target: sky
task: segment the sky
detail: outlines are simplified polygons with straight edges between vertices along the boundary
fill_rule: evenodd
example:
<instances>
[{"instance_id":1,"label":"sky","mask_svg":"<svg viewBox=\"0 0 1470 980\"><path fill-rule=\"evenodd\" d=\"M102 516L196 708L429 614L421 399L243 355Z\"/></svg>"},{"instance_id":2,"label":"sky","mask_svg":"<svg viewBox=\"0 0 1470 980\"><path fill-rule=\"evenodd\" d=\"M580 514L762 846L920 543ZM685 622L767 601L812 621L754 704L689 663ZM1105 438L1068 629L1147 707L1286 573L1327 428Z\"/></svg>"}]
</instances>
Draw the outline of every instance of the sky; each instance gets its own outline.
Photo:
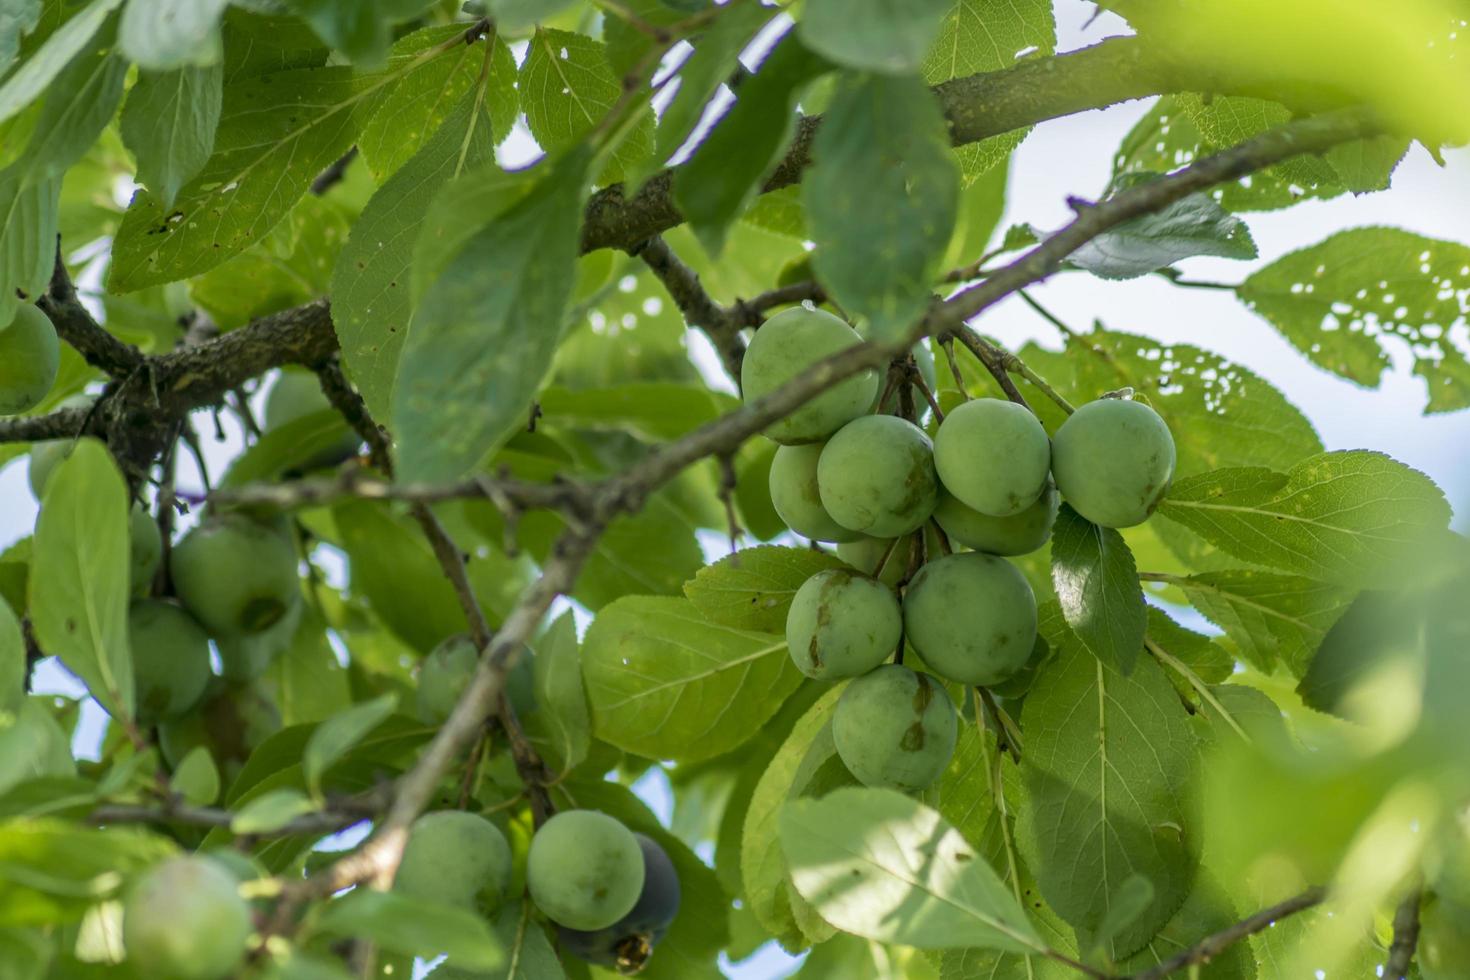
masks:
<instances>
[{"instance_id":1,"label":"sky","mask_svg":"<svg viewBox=\"0 0 1470 980\"><path fill-rule=\"evenodd\" d=\"M1328 449L1376 449L1426 472L1447 492L1460 530L1470 529L1470 411L1425 417L1425 389L1404 349L1391 349L1393 365L1378 389L1365 389L1318 369L1227 292L1179 289L1153 276L1124 282L1106 282L1071 272L1032 289L1032 295L1072 327L1085 330L1098 318L1112 328L1207 348L1244 365L1270 381L1313 421ZM1185 260L1179 267L1191 278L1235 282L1282 255L1352 226L1389 225L1452 241L1470 239L1470 150L1450 152L1442 169L1421 149L1414 149L1395 174L1392 189L1374 195L1301 204L1287 211L1244 215L1262 257L1250 263L1207 258ZM1041 229L1057 228L1071 218L1067 195L1098 196L1107 185L1114 148L1150 105L1146 100L1047 123L1033 131L1014 156L1004 225L1025 221ZM1058 348L1061 335L1019 300L1010 300L989 311L977 326L1014 349L1031 340ZM0 471L0 549L31 532L36 512L22 459ZM1075 49L1122 30L1120 21L1108 14L1087 25L1093 8L1075 0L1057 0L1059 50ZM727 972L741 980L775 980L794 969L800 961L769 947ZM79 695L80 686L52 665L38 675L38 690ZM660 817L669 817L669 796L656 776L638 787ZM215 473L240 446L238 433L231 430L225 444L204 440ZM721 370L706 343L690 342L698 366L713 378ZM96 745L101 711L89 708L77 747ZM522 134L505 147L501 158L511 163L535 152ZM179 485L198 488L198 479L186 455Z\"/></svg>"}]
</instances>

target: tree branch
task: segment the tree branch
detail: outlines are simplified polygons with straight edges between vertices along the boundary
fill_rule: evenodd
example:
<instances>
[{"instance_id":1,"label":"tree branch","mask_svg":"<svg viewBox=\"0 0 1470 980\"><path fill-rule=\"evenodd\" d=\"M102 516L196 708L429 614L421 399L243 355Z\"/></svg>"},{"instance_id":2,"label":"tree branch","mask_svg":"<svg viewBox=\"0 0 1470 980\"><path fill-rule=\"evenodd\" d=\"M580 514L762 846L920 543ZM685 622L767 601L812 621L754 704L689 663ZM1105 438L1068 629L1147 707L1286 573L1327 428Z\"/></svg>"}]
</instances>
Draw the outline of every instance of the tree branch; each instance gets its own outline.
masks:
<instances>
[{"instance_id":1,"label":"tree branch","mask_svg":"<svg viewBox=\"0 0 1470 980\"><path fill-rule=\"evenodd\" d=\"M65 266L58 237L57 248L53 272L47 291L37 299L37 305L53 323L59 337L75 349L89 364L118 379L128 379L146 363L147 358L134 347L117 339L98 324L80 301Z\"/></svg>"},{"instance_id":2,"label":"tree branch","mask_svg":"<svg viewBox=\"0 0 1470 980\"><path fill-rule=\"evenodd\" d=\"M348 469L333 477L321 477L275 483L257 483L216 491L210 498L216 502L238 505L265 505L284 510L326 505L347 499L389 500L427 504L457 499L488 499L504 511L556 509L577 513L586 510L589 489L586 485L562 479L549 483L537 483L509 478L476 477L448 484L398 483L375 477L363 469Z\"/></svg>"},{"instance_id":3,"label":"tree branch","mask_svg":"<svg viewBox=\"0 0 1470 980\"><path fill-rule=\"evenodd\" d=\"M47 415L27 417L0 418L0 443L15 442L33 442L57 439L72 439L94 430L88 420L94 417L93 409L86 407L60 409Z\"/></svg>"},{"instance_id":4,"label":"tree branch","mask_svg":"<svg viewBox=\"0 0 1470 980\"><path fill-rule=\"evenodd\" d=\"M1382 980L1404 980L1408 975L1418 943L1420 928L1420 909L1423 896L1422 889L1416 887L1401 903L1396 910L1393 923L1393 936Z\"/></svg>"},{"instance_id":5,"label":"tree branch","mask_svg":"<svg viewBox=\"0 0 1470 980\"><path fill-rule=\"evenodd\" d=\"M1153 968L1131 975L1131 980L1159 980L1189 966L1205 963L1234 943L1271 926L1274 922L1321 903L1327 893L1322 887L1314 887L1280 903L1257 913L1204 939Z\"/></svg>"},{"instance_id":6,"label":"tree branch","mask_svg":"<svg viewBox=\"0 0 1470 980\"><path fill-rule=\"evenodd\" d=\"M155 806L120 804L103 805L92 811L88 818L91 823L98 825L142 824L181 825L210 828L229 828L237 815L228 810L212 807L191 806L175 798ZM322 811L301 815L268 832L247 835L254 837L273 838L305 834L327 835L372 818L380 811L385 801L381 792L375 792L362 797L333 800Z\"/></svg>"},{"instance_id":7,"label":"tree branch","mask_svg":"<svg viewBox=\"0 0 1470 980\"><path fill-rule=\"evenodd\" d=\"M728 374L738 386L745 345L739 331L743 324L740 318L713 300L703 286L697 273L680 259L662 238L655 236L633 247L629 252L640 258L660 280L683 315L687 324L702 330L714 345Z\"/></svg>"}]
</instances>

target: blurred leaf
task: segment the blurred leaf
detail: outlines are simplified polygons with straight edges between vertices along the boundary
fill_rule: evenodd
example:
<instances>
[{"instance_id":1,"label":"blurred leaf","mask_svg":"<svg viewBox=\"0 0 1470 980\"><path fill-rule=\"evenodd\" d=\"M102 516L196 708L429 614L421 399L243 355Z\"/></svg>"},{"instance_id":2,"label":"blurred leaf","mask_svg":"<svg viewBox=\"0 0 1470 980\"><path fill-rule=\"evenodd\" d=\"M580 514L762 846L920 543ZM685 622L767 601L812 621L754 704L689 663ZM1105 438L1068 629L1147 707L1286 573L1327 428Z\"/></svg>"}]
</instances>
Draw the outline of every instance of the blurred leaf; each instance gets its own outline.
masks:
<instances>
[{"instance_id":1,"label":"blurred leaf","mask_svg":"<svg viewBox=\"0 0 1470 980\"><path fill-rule=\"evenodd\" d=\"M1147 970L1197 944L1202 938L1219 932L1235 924L1240 918L1229 897L1216 881L1202 873L1184 904L1144 948L1119 966L1121 970L1131 972ZM1246 943L1237 942L1226 946L1201 967L1199 976L1205 980L1257 980L1257 966ZM1266 930L1270 933L1279 923Z\"/></svg>"},{"instance_id":2,"label":"blurred leaf","mask_svg":"<svg viewBox=\"0 0 1470 980\"><path fill-rule=\"evenodd\" d=\"M15 788L41 779L73 776L76 768L71 756L70 738L38 698L26 698L14 708L0 715L0 793L8 793ZM52 812L55 799L47 795L44 806L34 807L12 800L13 812L38 815ZM69 797L75 789L69 785L63 792ZM14 690L21 692L22 688L17 684Z\"/></svg>"},{"instance_id":3,"label":"blurred leaf","mask_svg":"<svg viewBox=\"0 0 1470 980\"><path fill-rule=\"evenodd\" d=\"M13 72L0 82L0 122L7 120L28 106L35 98L48 91L50 85L77 54L84 50L122 0L94 0L48 36L44 43Z\"/></svg>"},{"instance_id":4,"label":"blurred leaf","mask_svg":"<svg viewBox=\"0 0 1470 980\"><path fill-rule=\"evenodd\" d=\"M191 749L174 769L169 781L170 791L179 795L188 803L195 806L208 806L218 799L220 792L220 776L207 747L200 745Z\"/></svg>"},{"instance_id":5,"label":"blurred leaf","mask_svg":"<svg viewBox=\"0 0 1470 980\"><path fill-rule=\"evenodd\" d=\"M1446 527L1450 512L1440 490L1424 475L1377 452L1353 451L1326 453L1306 459L1284 474L1253 466L1223 469L1176 482L1158 510L1238 558L1346 586L1398 581L1429 533Z\"/></svg>"},{"instance_id":6,"label":"blurred leaf","mask_svg":"<svg viewBox=\"0 0 1470 980\"><path fill-rule=\"evenodd\" d=\"M528 27L554 15L571 6L574 0L488 0L488 6L497 23L509 30L517 30Z\"/></svg>"},{"instance_id":7,"label":"blurred leaf","mask_svg":"<svg viewBox=\"0 0 1470 980\"><path fill-rule=\"evenodd\" d=\"M302 760L306 782L313 795L320 797L322 774L364 737L378 727L397 707L397 695L389 693L336 714L318 725L306 744Z\"/></svg>"},{"instance_id":8,"label":"blurred leaf","mask_svg":"<svg viewBox=\"0 0 1470 980\"><path fill-rule=\"evenodd\" d=\"M134 691L132 659L128 644L129 567L128 496L124 481L106 448L95 439L82 439L51 476L34 537L28 606L40 647L61 659L110 713L126 721L133 715Z\"/></svg>"},{"instance_id":9,"label":"blurred leaf","mask_svg":"<svg viewBox=\"0 0 1470 980\"><path fill-rule=\"evenodd\" d=\"M1146 625L1145 605L1131 551L1118 531L1091 524L1064 503L1058 515L1052 537L1052 579L1065 621L1096 657L1128 674L1143 646Z\"/></svg>"},{"instance_id":10,"label":"blurred leaf","mask_svg":"<svg viewBox=\"0 0 1470 980\"><path fill-rule=\"evenodd\" d=\"M432 481L453 479L465 474L504 442L528 417L529 404L551 364L575 277L578 236L591 152L582 147L549 164L532 191L470 240L416 309L400 367L393 412L393 430L398 437L400 478Z\"/></svg>"},{"instance_id":11,"label":"blurred leaf","mask_svg":"<svg viewBox=\"0 0 1470 980\"><path fill-rule=\"evenodd\" d=\"M53 944L41 929L0 928L0 976L7 980L42 980L46 977L53 954ZM0 12L0 27L4 26L4 15ZM3 59L0 59L0 69L3 69Z\"/></svg>"},{"instance_id":12,"label":"blurred leaf","mask_svg":"<svg viewBox=\"0 0 1470 980\"><path fill-rule=\"evenodd\" d=\"M343 4L330 0L286 0L286 5L306 21L326 44L344 54L348 60L365 69L379 69L387 58L392 38L393 21L417 14L412 8L429 6L431 0L424 0L407 5L389 0L357 0L353 3ZM394 17L395 7L403 8L404 17Z\"/></svg>"},{"instance_id":13,"label":"blurred leaf","mask_svg":"<svg viewBox=\"0 0 1470 980\"><path fill-rule=\"evenodd\" d=\"M494 970L505 960L502 946L486 922L468 909L398 894L359 888L327 905L316 923L317 930L325 934L347 938L360 936L369 937L383 949L432 959L444 953L455 966L475 970Z\"/></svg>"},{"instance_id":14,"label":"blurred leaf","mask_svg":"<svg viewBox=\"0 0 1470 980\"><path fill-rule=\"evenodd\" d=\"M808 578L822 570L845 567L842 560L828 553L805 548L762 546L743 549L699 570L695 577L684 585L684 592L705 619L716 625L776 634L784 633L787 614L794 594Z\"/></svg>"},{"instance_id":15,"label":"blurred leaf","mask_svg":"<svg viewBox=\"0 0 1470 980\"><path fill-rule=\"evenodd\" d=\"M996 874L965 839L935 811L893 790L850 788L836 790L819 801L798 799L783 806L779 833L796 889L829 921L845 931L896 944L928 948L976 946L1021 952L1046 949L1018 904Z\"/></svg>"},{"instance_id":16,"label":"blurred leaf","mask_svg":"<svg viewBox=\"0 0 1470 980\"><path fill-rule=\"evenodd\" d=\"M789 659L783 637L719 626L706 622L687 599L629 596L603 608L587 632L581 660L597 736L625 750L650 757L690 762L717 756L748 740L802 681Z\"/></svg>"},{"instance_id":17,"label":"blurred leaf","mask_svg":"<svg viewBox=\"0 0 1470 980\"><path fill-rule=\"evenodd\" d=\"M1205 255L1236 259L1256 258L1258 251L1246 225L1205 194L1193 194L1153 212L1130 220L1095 237L1072 253L1069 262L1105 279L1127 279L1153 272L1186 258ZM1126 174L1115 180L1109 196L1144 184L1159 177L1154 174Z\"/></svg>"},{"instance_id":18,"label":"blurred leaf","mask_svg":"<svg viewBox=\"0 0 1470 980\"><path fill-rule=\"evenodd\" d=\"M17 711L24 702L30 666L19 619L8 602L0 601L0 713Z\"/></svg>"},{"instance_id":19,"label":"blurred leaf","mask_svg":"<svg viewBox=\"0 0 1470 980\"><path fill-rule=\"evenodd\" d=\"M116 895L127 877L177 852L176 844L145 830L130 827L90 828L55 819L15 818L0 822L0 920L0 926L45 925L77 920L95 903Z\"/></svg>"},{"instance_id":20,"label":"blurred leaf","mask_svg":"<svg viewBox=\"0 0 1470 980\"><path fill-rule=\"evenodd\" d=\"M6 0L5 4L0 4L0 77L7 71L18 50L22 35L28 34L35 29L42 11L42 0Z\"/></svg>"},{"instance_id":21,"label":"blurred leaf","mask_svg":"<svg viewBox=\"0 0 1470 980\"><path fill-rule=\"evenodd\" d=\"M130 0L120 19L118 41L121 52L144 69L158 71L219 64L222 53L219 31L220 20L229 0Z\"/></svg>"},{"instance_id":22,"label":"blurred leaf","mask_svg":"<svg viewBox=\"0 0 1470 980\"><path fill-rule=\"evenodd\" d=\"M211 155L221 111L223 72L222 63L206 67L188 66L165 72L142 71L129 93L120 122L123 139L138 162L137 181L154 192L165 208L172 206L180 189L199 172Z\"/></svg>"},{"instance_id":23,"label":"blurred leaf","mask_svg":"<svg viewBox=\"0 0 1470 980\"><path fill-rule=\"evenodd\" d=\"M1384 226L1344 230L1313 246L1293 252L1251 275L1237 290L1242 302L1268 320L1313 363L1359 384L1377 388L1391 360L1384 339L1398 337L1414 356L1415 374L1425 379L1429 391L1428 413L1458 410L1470 406L1470 351L1456 335L1467 324L1465 292L1470 286L1470 247Z\"/></svg>"},{"instance_id":24,"label":"blurred leaf","mask_svg":"<svg viewBox=\"0 0 1470 980\"><path fill-rule=\"evenodd\" d=\"M319 805L298 789L282 788L267 792L251 799L236 812L230 823L230 832L239 835L270 833L276 831L294 819L317 810Z\"/></svg>"},{"instance_id":25,"label":"blurred leaf","mask_svg":"<svg viewBox=\"0 0 1470 980\"><path fill-rule=\"evenodd\" d=\"M859 75L846 78L825 115L811 150L814 163L803 182L803 198L816 247L812 260L820 279L841 307L866 325L869 338L887 342L904 337L929 304L938 268L952 237L959 194L959 172L950 154L947 125L933 94L917 78Z\"/></svg>"},{"instance_id":26,"label":"blurred leaf","mask_svg":"<svg viewBox=\"0 0 1470 980\"><path fill-rule=\"evenodd\" d=\"M58 178L29 181L24 166L18 163L0 171L0 320L10 323L23 296L35 297L41 294L49 281L54 262L54 245L57 235L60 182Z\"/></svg>"},{"instance_id":27,"label":"blurred leaf","mask_svg":"<svg viewBox=\"0 0 1470 980\"><path fill-rule=\"evenodd\" d=\"M905 3L888 0L808 0L797 28L805 45L836 63L856 69L902 75L916 71L939 33L950 0L911 0Z\"/></svg>"},{"instance_id":28,"label":"blurred leaf","mask_svg":"<svg viewBox=\"0 0 1470 980\"><path fill-rule=\"evenodd\" d=\"M1042 609L1041 632L1057 654L1030 686L1020 718L1026 737L1021 766L1026 781L1027 805L1018 812L1020 846L1050 905L1077 929L1095 933L1107 916L1110 898L1131 874L1148 878L1155 894L1146 911L1109 942L1113 957L1124 957L1140 949L1184 901L1199 857L1191 849L1196 829L1185 793L1198 756L1188 717L1161 668L1149 658L1140 659L1126 678L1109 662L1094 657L1067 628L1056 607Z\"/></svg>"}]
</instances>

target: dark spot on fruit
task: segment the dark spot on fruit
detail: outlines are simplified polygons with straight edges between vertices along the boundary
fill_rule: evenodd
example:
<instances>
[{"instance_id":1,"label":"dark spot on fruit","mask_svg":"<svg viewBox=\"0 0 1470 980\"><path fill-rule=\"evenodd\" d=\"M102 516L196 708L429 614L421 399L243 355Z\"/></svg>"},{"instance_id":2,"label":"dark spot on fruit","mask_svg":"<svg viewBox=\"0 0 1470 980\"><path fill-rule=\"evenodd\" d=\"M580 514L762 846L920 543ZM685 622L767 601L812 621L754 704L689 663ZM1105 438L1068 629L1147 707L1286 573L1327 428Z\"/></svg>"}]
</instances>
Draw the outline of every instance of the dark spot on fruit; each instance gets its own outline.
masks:
<instances>
[{"instance_id":1,"label":"dark spot on fruit","mask_svg":"<svg viewBox=\"0 0 1470 980\"><path fill-rule=\"evenodd\" d=\"M286 614L286 606L278 598L272 597L253 598L243 607L240 618L241 627L250 632L258 632L268 628L280 620Z\"/></svg>"},{"instance_id":2,"label":"dark spot on fruit","mask_svg":"<svg viewBox=\"0 0 1470 980\"><path fill-rule=\"evenodd\" d=\"M916 721L906 729L900 741L899 746L902 751L915 752L922 750L926 741L926 734L924 730L922 719Z\"/></svg>"}]
</instances>

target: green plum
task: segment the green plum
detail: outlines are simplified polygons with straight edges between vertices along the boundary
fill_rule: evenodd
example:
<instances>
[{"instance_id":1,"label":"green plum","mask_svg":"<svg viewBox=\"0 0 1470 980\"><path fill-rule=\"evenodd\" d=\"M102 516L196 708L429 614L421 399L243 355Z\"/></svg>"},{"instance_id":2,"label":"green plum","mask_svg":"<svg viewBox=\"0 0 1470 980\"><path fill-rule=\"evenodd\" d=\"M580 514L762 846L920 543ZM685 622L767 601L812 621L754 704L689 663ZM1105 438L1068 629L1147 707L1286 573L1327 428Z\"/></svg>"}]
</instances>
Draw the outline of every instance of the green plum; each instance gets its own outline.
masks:
<instances>
[{"instance_id":1,"label":"green plum","mask_svg":"<svg viewBox=\"0 0 1470 980\"><path fill-rule=\"evenodd\" d=\"M838 556L850 566L871 576L876 574L877 579L895 588L902 580L907 568L910 544L911 539L897 542L891 539L860 536L857 541L840 543L836 550ZM884 562L880 570L879 561Z\"/></svg>"},{"instance_id":2,"label":"green plum","mask_svg":"<svg viewBox=\"0 0 1470 980\"><path fill-rule=\"evenodd\" d=\"M877 580L842 569L828 569L810 576L795 594L786 621L786 635L790 657L801 672L817 680L836 680L864 674L889 658L902 636L902 612L892 589Z\"/></svg>"},{"instance_id":3,"label":"green plum","mask_svg":"<svg viewBox=\"0 0 1470 980\"><path fill-rule=\"evenodd\" d=\"M643 889L636 905L622 920L603 930L588 932L559 927L558 936L561 946L586 962L615 968L624 975L636 974L644 967L677 915L681 903L682 891L677 871L670 857L657 842L643 834L635 834L643 853L645 872Z\"/></svg>"},{"instance_id":4,"label":"green plum","mask_svg":"<svg viewBox=\"0 0 1470 980\"><path fill-rule=\"evenodd\" d=\"M598 931L612 926L631 912L642 893L645 872L643 853L634 834L617 819L595 810L570 810L557 813L535 832L527 857L526 880L532 900L545 915L560 926L583 931Z\"/></svg>"},{"instance_id":5,"label":"green plum","mask_svg":"<svg viewBox=\"0 0 1470 980\"><path fill-rule=\"evenodd\" d=\"M1034 504L1045 490L1051 463L1050 442L1044 429L1033 413L1016 403L992 398L981 398L964 403L949 413L939 427L934 438L934 460L939 479L949 493L969 507L987 516L1002 517L1018 514Z\"/></svg>"},{"instance_id":6,"label":"green plum","mask_svg":"<svg viewBox=\"0 0 1470 980\"><path fill-rule=\"evenodd\" d=\"M130 580L132 596L141 597L148 595L162 559L162 538L157 522L144 506L135 502L130 511Z\"/></svg>"},{"instance_id":7,"label":"green plum","mask_svg":"<svg viewBox=\"0 0 1470 980\"><path fill-rule=\"evenodd\" d=\"M817 362L862 342L860 335L841 319L824 311L793 307L771 317L757 330L744 355L741 370L741 387L745 399L752 402L782 386ZM789 445L819 442L868 410L879 391L879 374L870 368L843 380L768 427L764 433L776 442Z\"/></svg>"},{"instance_id":8,"label":"green plum","mask_svg":"<svg viewBox=\"0 0 1470 980\"><path fill-rule=\"evenodd\" d=\"M447 720L458 699L472 679L478 664L479 652L472 640L466 635L454 635L439 643L420 665L416 698L417 714L427 724L439 725Z\"/></svg>"},{"instance_id":9,"label":"green plum","mask_svg":"<svg viewBox=\"0 0 1470 980\"><path fill-rule=\"evenodd\" d=\"M1050 537L1059 506L1059 495L1049 487L1032 505L1016 514L1004 517L992 517L972 509L942 489L933 517L951 540L966 547L991 554L1013 556L1031 553L1044 545Z\"/></svg>"},{"instance_id":10,"label":"green plum","mask_svg":"<svg viewBox=\"0 0 1470 980\"><path fill-rule=\"evenodd\" d=\"M864 536L859 532L850 530L837 523L823 507L818 486L817 470L824 443L798 446L782 446L777 450L770 469L769 486L771 501L778 515L791 530L813 540L838 543L854 541Z\"/></svg>"},{"instance_id":11,"label":"green plum","mask_svg":"<svg viewBox=\"0 0 1470 980\"><path fill-rule=\"evenodd\" d=\"M277 658L290 648L303 615L303 603L293 603L282 618L265 630L258 633L221 635L216 638L216 646L220 659L220 676L232 681L249 681L261 676Z\"/></svg>"},{"instance_id":12,"label":"green plum","mask_svg":"<svg viewBox=\"0 0 1470 980\"><path fill-rule=\"evenodd\" d=\"M930 668L950 680L969 685L987 686L1005 680L1023 667L1032 653L1037 633L1037 608L1033 592L1022 573L1005 559L977 552L949 555L927 563L912 580L902 601L906 636Z\"/></svg>"},{"instance_id":13,"label":"green plum","mask_svg":"<svg viewBox=\"0 0 1470 980\"><path fill-rule=\"evenodd\" d=\"M502 831L483 816L458 810L440 810L423 815L413 825L393 886L394 890L411 897L435 900L472 908L479 904L486 911L493 911L501 902L510 883L512 871L512 851Z\"/></svg>"},{"instance_id":14,"label":"green plum","mask_svg":"<svg viewBox=\"0 0 1470 980\"><path fill-rule=\"evenodd\" d=\"M236 878L222 866L207 858L191 855L172 858L152 869L135 883L124 902L122 933L127 960L137 975L164 980L217 980L233 973L240 963L253 928L249 906L239 894Z\"/></svg>"},{"instance_id":15,"label":"green plum","mask_svg":"<svg viewBox=\"0 0 1470 980\"><path fill-rule=\"evenodd\" d=\"M1143 523L1162 499L1170 486L1176 460L1175 443L1165 422L1151 407L1132 400L1105 398L1081 406L1057 430L1053 439L1053 474L1060 494L1078 513L1092 523L1111 528L1125 528Z\"/></svg>"},{"instance_id":16,"label":"green plum","mask_svg":"<svg viewBox=\"0 0 1470 980\"><path fill-rule=\"evenodd\" d=\"M898 664L887 664L849 682L839 699L832 718L832 734L837 753L852 775L865 785L914 792L931 785L943 773L953 755L958 733L958 717L949 694L937 680Z\"/></svg>"},{"instance_id":17,"label":"green plum","mask_svg":"<svg viewBox=\"0 0 1470 980\"><path fill-rule=\"evenodd\" d=\"M284 617L299 597L298 564L293 544L277 531L237 514L212 519L190 531L171 552L171 568L175 589L183 604L214 636L226 636L264 632Z\"/></svg>"},{"instance_id":18,"label":"green plum","mask_svg":"<svg viewBox=\"0 0 1470 980\"><path fill-rule=\"evenodd\" d=\"M37 406L47 395L55 382L59 367L60 348L56 330L47 315L34 305L21 305L8 325L0 328L0 415L9 415L27 411Z\"/></svg>"},{"instance_id":19,"label":"green plum","mask_svg":"<svg viewBox=\"0 0 1470 980\"><path fill-rule=\"evenodd\" d=\"M895 416L864 416L843 427L825 445L818 463L818 481L822 505L839 525L876 537L895 537L915 531L930 517L937 500L938 483L934 467L932 445L927 435L913 424Z\"/></svg>"},{"instance_id":20,"label":"green plum","mask_svg":"<svg viewBox=\"0 0 1470 980\"><path fill-rule=\"evenodd\" d=\"M193 617L177 605L163 600L141 599L130 605L128 622L129 642L133 661L137 716L144 725L179 716L197 704L203 695L211 677L209 638Z\"/></svg>"}]
</instances>

